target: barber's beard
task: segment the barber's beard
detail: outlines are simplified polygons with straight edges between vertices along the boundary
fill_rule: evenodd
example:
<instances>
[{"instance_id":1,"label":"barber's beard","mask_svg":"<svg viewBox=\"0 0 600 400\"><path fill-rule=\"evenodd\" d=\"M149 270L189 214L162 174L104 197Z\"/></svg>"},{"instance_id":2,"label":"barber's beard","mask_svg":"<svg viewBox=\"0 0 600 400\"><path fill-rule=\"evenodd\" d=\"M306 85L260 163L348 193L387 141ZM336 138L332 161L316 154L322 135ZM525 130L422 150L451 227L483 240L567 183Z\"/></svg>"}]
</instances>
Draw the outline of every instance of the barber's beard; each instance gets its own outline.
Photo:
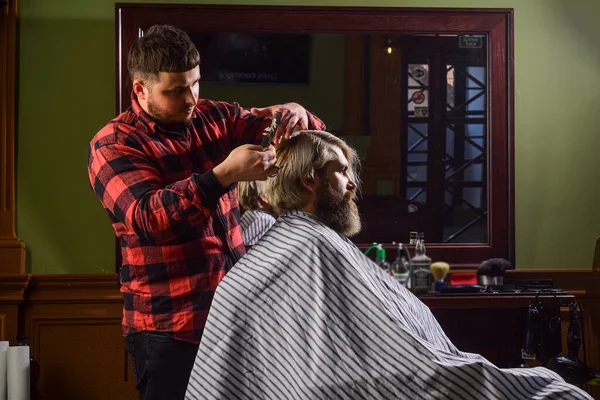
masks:
<instances>
[{"instance_id":1,"label":"barber's beard","mask_svg":"<svg viewBox=\"0 0 600 400\"><path fill-rule=\"evenodd\" d=\"M149 113L157 123L170 130L178 131L186 128L191 125L192 117L181 117L185 115L185 111L181 110L179 119L177 119L177 115L174 116L163 109L154 102L150 100L148 102L148 107Z\"/></svg>"},{"instance_id":2,"label":"barber's beard","mask_svg":"<svg viewBox=\"0 0 600 400\"><path fill-rule=\"evenodd\" d=\"M344 195L333 189L327 179L323 179L317 190L317 205L316 214L319 219L329 227L334 230L341 233L347 237L350 237L360 232L361 228L361 224L357 206L354 201L354 192L348 190Z\"/></svg>"}]
</instances>

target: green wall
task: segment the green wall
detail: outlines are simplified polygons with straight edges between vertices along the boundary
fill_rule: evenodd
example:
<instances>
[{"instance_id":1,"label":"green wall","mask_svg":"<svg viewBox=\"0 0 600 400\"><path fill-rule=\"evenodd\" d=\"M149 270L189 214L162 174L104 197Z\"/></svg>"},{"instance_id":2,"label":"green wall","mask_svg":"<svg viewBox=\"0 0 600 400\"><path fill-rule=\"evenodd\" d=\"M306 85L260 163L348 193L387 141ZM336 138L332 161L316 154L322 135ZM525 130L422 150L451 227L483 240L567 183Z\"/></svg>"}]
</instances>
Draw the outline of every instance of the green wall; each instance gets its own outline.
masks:
<instances>
[{"instance_id":1,"label":"green wall","mask_svg":"<svg viewBox=\"0 0 600 400\"><path fill-rule=\"evenodd\" d=\"M600 1L536 0L395 0L326 0L269 2L257 0L237 4L439 7L490 7L515 9L516 149L516 236L517 266L521 269L587 269L591 266L594 240L600 233L600 186L595 172L599 169L600 127L600 48L595 41L600 35ZM114 0L19 0L20 19L17 181L17 227L19 236L27 245L27 271L34 273L106 273L114 271L114 236L106 215L88 185L86 166L88 141L114 114L115 89L114 34ZM210 3L231 3L214 0Z\"/></svg>"}]
</instances>

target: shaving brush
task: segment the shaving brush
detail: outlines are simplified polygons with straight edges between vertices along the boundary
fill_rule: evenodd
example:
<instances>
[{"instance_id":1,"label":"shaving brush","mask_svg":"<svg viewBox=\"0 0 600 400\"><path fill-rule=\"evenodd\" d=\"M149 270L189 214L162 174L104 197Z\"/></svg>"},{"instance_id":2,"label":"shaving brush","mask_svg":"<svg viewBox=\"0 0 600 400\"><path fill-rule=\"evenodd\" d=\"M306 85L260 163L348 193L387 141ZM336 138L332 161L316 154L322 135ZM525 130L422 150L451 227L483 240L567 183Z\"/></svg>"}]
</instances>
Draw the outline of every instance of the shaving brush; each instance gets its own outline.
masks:
<instances>
[{"instance_id":1,"label":"shaving brush","mask_svg":"<svg viewBox=\"0 0 600 400\"><path fill-rule=\"evenodd\" d=\"M506 270L512 268L511 263L507 260L499 258L494 258L489 260L484 261L477 269L478 283L481 285L503 285L503 277Z\"/></svg>"},{"instance_id":2,"label":"shaving brush","mask_svg":"<svg viewBox=\"0 0 600 400\"><path fill-rule=\"evenodd\" d=\"M450 268L449 264L445 262L436 262L431 264L431 272L434 279L434 291L439 292L441 288L444 284L445 280Z\"/></svg>"}]
</instances>

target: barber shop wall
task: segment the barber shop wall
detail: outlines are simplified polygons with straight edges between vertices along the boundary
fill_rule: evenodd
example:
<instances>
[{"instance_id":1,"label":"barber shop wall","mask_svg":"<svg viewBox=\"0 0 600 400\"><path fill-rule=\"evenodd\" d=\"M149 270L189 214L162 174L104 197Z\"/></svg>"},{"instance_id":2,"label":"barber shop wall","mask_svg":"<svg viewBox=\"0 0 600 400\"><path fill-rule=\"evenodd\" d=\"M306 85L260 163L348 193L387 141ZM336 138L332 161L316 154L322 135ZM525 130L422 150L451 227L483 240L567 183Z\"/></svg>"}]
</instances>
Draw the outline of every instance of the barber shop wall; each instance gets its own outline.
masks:
<instances>
[{"instance_id":1,"label":"barber shop wall","mask_svg":"<svg viewBox=\"0 0 600 400\"><path fill-rule=\"evenodd\" d=\"M516 199L516 252L518 269L586 269L591 267L593 243L600 232L600 185L597 179L600 115L597 110L600 97L600 50L595 42L600 35L600 1L520 0L324 0L271 2L257 0L236 2L242 4L357 6L451 7L491 7L515 9ZM17 227L19 236L27 246L27 273L109 273L114 271L114 237L107 217L89 187L87 179L87 147L90 139L115 113L114 0L90 0L83 2L64 0L19 0L20 19L17 180ZM229 1L210 0L211 4Z\"/></svg>"}]
</instances>

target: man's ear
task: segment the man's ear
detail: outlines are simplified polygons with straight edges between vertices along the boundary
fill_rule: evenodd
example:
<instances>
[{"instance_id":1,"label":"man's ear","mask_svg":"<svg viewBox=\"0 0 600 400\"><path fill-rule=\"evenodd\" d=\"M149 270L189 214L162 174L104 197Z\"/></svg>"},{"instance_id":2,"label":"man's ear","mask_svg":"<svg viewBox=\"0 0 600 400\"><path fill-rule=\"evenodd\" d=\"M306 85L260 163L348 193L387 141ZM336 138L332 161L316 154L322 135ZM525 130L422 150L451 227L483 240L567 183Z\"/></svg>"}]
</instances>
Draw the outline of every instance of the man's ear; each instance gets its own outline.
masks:
<instances>
[{"instance_id":1,"label":"man's ear","mask_svg":"<svg viewBox=\"0 0 600 400\"><path fill-rule=\"evenodd\" d=\"M267 199L264 195L260 194L258 197L259 202L263 207L266 206L270 207L270 205Z\"/></svg>"},{"instance_id":2,"label":"man's ear","mask_svg":"<svg viewBox=\"0 0 600 400\"><path fill-rule=\"evenodd\" d=\"M318 177L316 176L313 178L308 177L302 178L301 177L301 182L304 187L310 192L312 193L316 192L317 183Z\"/></svg>"},{"instance_id":3,"label":"man's ear","mask_svg":"<svg viewBox=\"0 0 600 400\"><path fill-rule=\"evenodd\" d=\"M135 79L133 83L133 90L135 94L138 98L140 100L147 100L147 96L148 90L144 84L140 79Z\"/></svg>"}]
</instances>

